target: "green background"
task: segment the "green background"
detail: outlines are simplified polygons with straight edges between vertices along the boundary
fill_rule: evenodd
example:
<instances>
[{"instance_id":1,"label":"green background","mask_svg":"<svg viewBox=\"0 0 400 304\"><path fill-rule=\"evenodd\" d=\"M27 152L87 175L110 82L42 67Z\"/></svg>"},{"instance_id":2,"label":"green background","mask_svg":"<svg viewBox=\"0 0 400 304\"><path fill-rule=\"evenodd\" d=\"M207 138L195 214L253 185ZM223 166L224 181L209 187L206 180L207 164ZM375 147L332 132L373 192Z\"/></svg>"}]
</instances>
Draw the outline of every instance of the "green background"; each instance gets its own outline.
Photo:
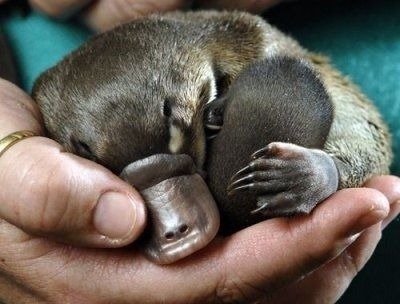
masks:
<instances>
[{"instance_id":1,"label":"green background","mask_svg":"<svg viewBox=\"0 0 400 304\"><path fill-rule=\"evenodd\" d=\"M393 135L395 158L392 168L393 173L399 175L400 169L400 1L356 1L324 1L305 1L289 3L276 7L265 14L266 19L297 39L307 48L330 56L333 62L344 74L349 75L378 106L389 126ZM5 15L3 11L0 22L10 41L20 74L21 85L29 92L35 79L44 70L53 65L65 55L85 41L92 33L73 22L56 22L36 13L23 16L17 12L12 12ZM340 301L342 303L400 303L400 224L399 219L384 232L383 238L374 256L354 282Z\"/></svg>"}]
</instances>

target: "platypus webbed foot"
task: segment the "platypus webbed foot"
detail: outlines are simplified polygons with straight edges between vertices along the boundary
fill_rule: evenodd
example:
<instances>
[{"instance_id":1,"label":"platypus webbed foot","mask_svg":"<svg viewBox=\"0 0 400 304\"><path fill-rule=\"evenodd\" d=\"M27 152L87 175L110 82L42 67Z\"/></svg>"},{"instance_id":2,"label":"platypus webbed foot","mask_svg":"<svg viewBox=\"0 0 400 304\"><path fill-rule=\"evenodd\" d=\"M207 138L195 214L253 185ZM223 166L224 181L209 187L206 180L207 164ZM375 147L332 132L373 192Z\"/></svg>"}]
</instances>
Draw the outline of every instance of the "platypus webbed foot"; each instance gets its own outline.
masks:
<instances>
[{"instance_id":1,"label":"platypus webbed foot","mask_svg":"<svg viewBox=\"0 0 400 304\"><path fill-rule=\"evenodd\" d=\"M148 258L159 264L169 264L187 256L206 246L217 234L219 227L219 213L215 202L204 181L196 171L193 161L189 155L179 155L159 154L134 162L126 167L120 175L123 179L139 190L146 202L149 213L149 227L147 227L150 239L144 240L144 252Z\"/></svg>"},{"instance_id":2,"label":"platypus webbed foot","mask_svg":"<svg viewBox=\"0 0 400 304\"><path fill-rule=\"evenodd\" d=\"M238 171L232 178L227 190L230 196L240 191L249 191L257 196L257 208L251 213L261 213L267 217L284 216L301 213L309 213L318 203L326 198L336 191L338 187L338 173L334 162L330 156L321 150L308 149L294 144L276 142L270 144L264 148L255 152L248 166Z\"/></svg>"}]
</instances>

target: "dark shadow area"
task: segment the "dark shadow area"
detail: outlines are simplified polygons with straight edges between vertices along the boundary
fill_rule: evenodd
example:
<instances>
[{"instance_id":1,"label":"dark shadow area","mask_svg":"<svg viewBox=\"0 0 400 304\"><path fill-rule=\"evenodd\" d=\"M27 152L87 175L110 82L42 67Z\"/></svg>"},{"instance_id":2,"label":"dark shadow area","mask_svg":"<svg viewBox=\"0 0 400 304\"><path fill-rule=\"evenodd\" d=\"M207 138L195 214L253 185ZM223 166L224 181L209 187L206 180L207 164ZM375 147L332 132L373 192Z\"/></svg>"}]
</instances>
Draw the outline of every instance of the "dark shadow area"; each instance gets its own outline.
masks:
<instances>
[{"instance_id":1,"label":"dark shadow area","mask_svg":"<svg viewBox=\"0 0 400 304\"><path fill-rule=\"evenodd\" d=\"M2 78L12 82L16 84L18 84L18 78L16 69L13 57L12 58L10 48L8 42L8 41L0 27L0 78Z\"/></svg>"}]
</instances>

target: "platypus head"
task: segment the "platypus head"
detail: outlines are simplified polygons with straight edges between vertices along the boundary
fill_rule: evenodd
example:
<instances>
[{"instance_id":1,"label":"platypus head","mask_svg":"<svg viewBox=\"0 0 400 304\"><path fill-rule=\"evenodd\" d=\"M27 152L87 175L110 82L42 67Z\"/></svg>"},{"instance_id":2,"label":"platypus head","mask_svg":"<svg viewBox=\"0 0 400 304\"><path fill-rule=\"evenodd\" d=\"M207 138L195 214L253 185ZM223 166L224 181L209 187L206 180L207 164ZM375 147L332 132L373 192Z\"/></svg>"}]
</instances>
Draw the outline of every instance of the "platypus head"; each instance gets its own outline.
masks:
<instances>
[{"instance_id":1,"label":"platypus head","mask_svg":"<svg viewBox=\"0 0 400 304\"><path fill-rule=\"evenodd\" d=\"M54 67L43 73L34 86L33 96L40 106L49 135L64 146L69 151L93 160L118 173L128 164L139 159L158 153L187 154L191 156L198 168L202 168L205 157L205 138L203 122L204 106L216 95L215 80L212 66L205 51L194 49L191 45L183 46L179 41L179 35L170 30L169 22L154 22L144 20L140 22L134 22L95 37L67 57Z\"/></svg>"}]
</instances>

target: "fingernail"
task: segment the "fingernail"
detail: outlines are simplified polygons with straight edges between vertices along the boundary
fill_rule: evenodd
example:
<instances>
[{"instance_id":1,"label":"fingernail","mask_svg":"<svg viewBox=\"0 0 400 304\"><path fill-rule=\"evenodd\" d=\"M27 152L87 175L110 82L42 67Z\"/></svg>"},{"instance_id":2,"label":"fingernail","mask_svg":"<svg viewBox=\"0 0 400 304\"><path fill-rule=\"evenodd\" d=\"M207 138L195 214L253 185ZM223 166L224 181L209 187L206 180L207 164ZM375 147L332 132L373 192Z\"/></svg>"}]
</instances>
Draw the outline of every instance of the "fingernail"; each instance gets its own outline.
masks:
<instances>
[{"instance_id":1,"label":"fingernail","mask_svg":"<svg viewBox=\"0 0 400 304\"><path fill-rule=\"evenodd\" d=\"M98 232L103 235L112 239L123 239L131 234L135 226L137 218L137 209L134 200L128 195L116 192L106 192L99 199L94 214L94 225Z\"/></svg>"},{"instance_id":2,"label":"fingernail","mask_svg":"<svg viewBox=\"0 0 400 304\"><path fill-rule=\"evenodd\" d=\"M377 209L373 210L373 208L370 212L360 218L353 227L351 231L351 235L355 235L370 227L386 218L388 214L388 210L381 209Z\"/></svg>"}]
</instances>

